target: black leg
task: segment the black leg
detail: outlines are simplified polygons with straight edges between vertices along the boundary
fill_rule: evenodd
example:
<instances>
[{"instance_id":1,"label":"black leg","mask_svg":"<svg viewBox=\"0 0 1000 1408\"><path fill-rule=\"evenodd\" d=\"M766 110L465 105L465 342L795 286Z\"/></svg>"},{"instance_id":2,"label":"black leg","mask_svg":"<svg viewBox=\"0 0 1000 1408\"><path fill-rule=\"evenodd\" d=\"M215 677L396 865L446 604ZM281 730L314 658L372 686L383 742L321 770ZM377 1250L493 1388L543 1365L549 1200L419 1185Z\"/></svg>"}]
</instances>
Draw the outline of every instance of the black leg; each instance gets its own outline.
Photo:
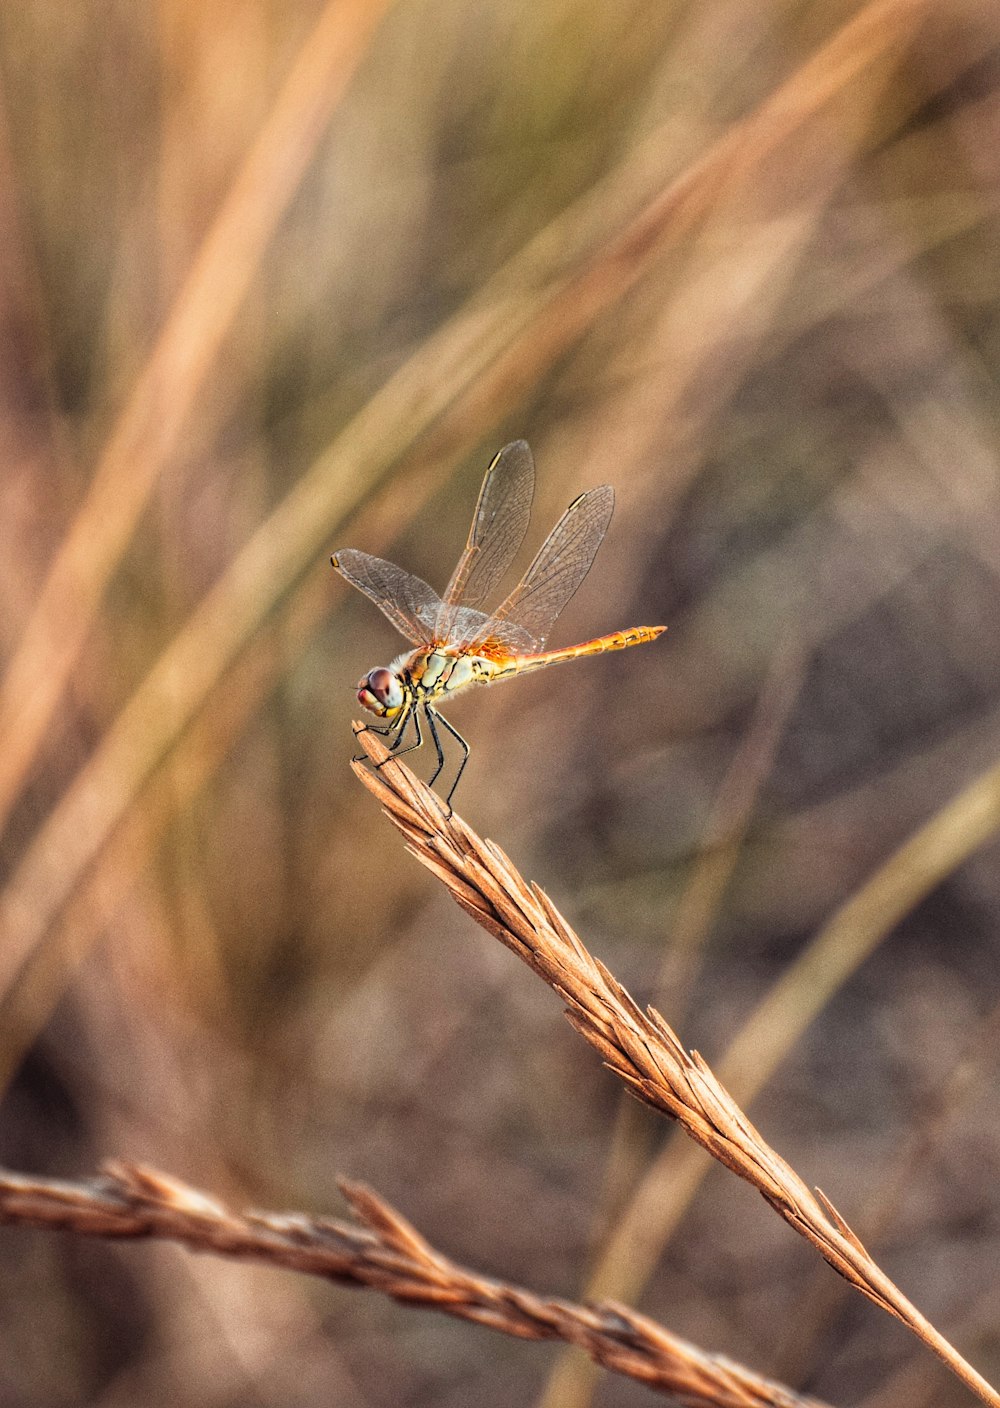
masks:
<instances>
[{"instance_id":1,"label":"black leg","mask_svg":"<svg viewBox=\"0 0 1000 1408\"><path fill-rule=\"evenodd\" d=\"M356 737L365 732L372 732L382 737L387 737L396 732L397 736L390 747L393 751L397 747L404 732L413 707L412 702L405 705L400 715L385 728L372 725L365 725L356 732ZM364 761L369 756L365 753L354 757L352 761Z\"/></svg>"},{"instance_id":2,"label":"black leg","mask_svg":"<svg viewBox=\"0 0 1000 1408\"><path fill-rule=\"evenodd\" d=\"M364 725L356 731L356 737L362 733L371 731L381 736L386 736L394 732L399 726L399 719L392 722L389 726L383 728L373 725Z\"/></svg>"},{"instance_id":3,"label":"black leg","mask_svg":"<svg viewBox=\"0 0 1000 1408\"><path fill-rule=\"evenodd\" d=\"M466 741L450 723L440 714L428 707L427 712L429 720L435 720L448 730L457 741L463 750L463 758L455 778L445 800L449 817L452 813L451 800L456 790L470 754L470 748Z\"/></svg>"},{"instance_id":4,"label":"black leg","mask_svg":"<svg viewBox=\"0 0 1000 1408\"><path fill-rule=\"evenodd\" d=\"M433 710L428 707L426 711L428 722L437 754L438 764L428 782L428 786L432 788L445 764L445 759L439 736L436 729L435 718L441 716L435 715Z\"/></svg>"}]
</instances>

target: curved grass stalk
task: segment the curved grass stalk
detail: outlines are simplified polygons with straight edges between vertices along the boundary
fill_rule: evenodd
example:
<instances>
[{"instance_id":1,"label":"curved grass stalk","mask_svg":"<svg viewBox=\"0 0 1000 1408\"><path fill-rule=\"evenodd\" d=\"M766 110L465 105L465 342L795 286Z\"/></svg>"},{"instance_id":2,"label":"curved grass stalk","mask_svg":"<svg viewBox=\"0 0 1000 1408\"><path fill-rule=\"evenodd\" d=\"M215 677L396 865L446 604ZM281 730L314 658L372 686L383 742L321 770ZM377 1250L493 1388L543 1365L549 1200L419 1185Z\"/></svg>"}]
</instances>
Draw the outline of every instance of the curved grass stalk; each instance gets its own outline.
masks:
<instances>
[{"instance_id":1,"label":"curved grass stalk","mask_svg":"<svg viewBox=\"0 0 1000 1408\"><path fill-rule=\"evenodd\" d=\"M397 1211L366 1186L340 1179L340 1187L356 1219L354 1223L293 1213L235 1213L213 1197L173 1177L144 1166L111 1163L100 1178L72 1183L0 1171L0 1223L17 1223L107 1238L156 1238L180 1243L194 1250L260 1262L380 1292L406 1305L428 1308L526 1340L562 1340L578 1347L606 1368L642 1382L688 1408L825 1408L824 1404L764 1378L721 1355L710 1354L619 1303L587 1306L536 1294L524 1288L470 1271L437 1252Z\"/></svg>"},{"instance_id":2,"label":"curved grass stalk","mask_svg":"<svg viewBox=\"0 0 1000 1408\"><path fill-rule=\"evenodd\" d=\"M449 890L458 905L539 975L565 1003L570 1022L637 1098L676 1121L686 1134L718 1161L757 1189L771 1207L861 1294L905 1325L982 1401L1000 1408L1000 1395L910 1301L877 1264L831 1202L818 1188L814 1193L753 1126L741 1107L697 1052L689 1052L656 1009L642 1011L601 962L592 956L538 885L526 882L497 845L476 835L457 815L446 817L440 800L359 724L358 740L380 771L372 772L361 762L352 767L407 840L408 848ZM945 809L943 825L910 841L905 862L896 856L878 896L897 914L902 898L903 864L923 860L928 887L932 876L946 873L947 840L955 838L965 817L965 842L971 833L982 839L988 818L994 830L1000 825L1000 766L990 774L987 803L981 786ZM796 984L793 1011L783 1030L793 1030L813 998ZM864 946L839 916L823 933L842 935L855 954ZM778 1052L775 1042L753 1061L756 1079ZM876 914L875 896L869 893L857 902L862 916Z\"/></svg>"},{"instance_id":3,"label":"curved grass stalk","mask_svg":"<svg viewBox=\"0 0 1000 1408\"><path fill-rule=\"evenodd\" d=\"M749 1105L822 1010L900 922L953 871L1000 831L1000 765L988 770L917 829L826 922L746 1018L717 1063L719 1077L740 1103ZM659 1248L674 1229L699 1187L705 1169L677 1134L669 1139L641 1179L587 1286L587 1294L636 1298L653 1268Z\"/></svg>"},{"instance_id":4,"label":"curved grass stalk","mask_svg":"<svg viewBox=\"0 0 1000 1408\"><path fill-rule=\"evenodd\" d=\"M598 316L631 289L668 242L680 239L712 208L734 168L744 178L850 85L894 57L901 35L910 33L928 0L877 0L753 114L731 130L678 178L656 188L649 171L658 143L644 147L627 167L538 235L462 310L412 356L355 417L247 543L138 687L32 843L0 899L0 991L4 990L40 941L159 761L163 758L270 610L321 555L329 533L423 436L433 435L438 448L474 426L478 432L498 420ZM652 184L655 192L617 232L580 254L594 226ZM25 712L24 726L38 741L36 704L30 706L15 670L0 701ZM0 761L0 815L5 797L3 768L21 770L25 755L16 728ZM54 682L65 677L74 653L61 651L39 697L52 705ZM71 625L96 604L85 592L65 617ZM568 250L578 254L576 267L566 273ZM58 609L50 592L44 610Z\"/></svg>"},{"instance_id":5,"label":"curved grass stalk","mask_svg":"<svg viewBox=\"0 0 1000 1408\"><path fill-rule=\"evenodd\" d=\"M778 653L760 694L752 721L721 783L705 831L701 847L679 899L655 990L663 1001L668 994L682 1021L708 934L740 856L755 805L800 690L805 666L800 648L792 646ZM659 1153L627 1183L628 1143L638 1124L638 1111L632 1102L623 1103L607 1159L606 1188L613 1202L616 1185L623 1187L618 1212L600 1241L584 1294L599 1297L605 1284L609 1295L629 1300L639 1296L648 1276L661 1257L664 1244L706 1173L704 1162L676 1130ZM566 1355L555 1365L541 1402L553 1408L584 1399L592 1370L576 1356Z\"/></svg>"}]
</instances>

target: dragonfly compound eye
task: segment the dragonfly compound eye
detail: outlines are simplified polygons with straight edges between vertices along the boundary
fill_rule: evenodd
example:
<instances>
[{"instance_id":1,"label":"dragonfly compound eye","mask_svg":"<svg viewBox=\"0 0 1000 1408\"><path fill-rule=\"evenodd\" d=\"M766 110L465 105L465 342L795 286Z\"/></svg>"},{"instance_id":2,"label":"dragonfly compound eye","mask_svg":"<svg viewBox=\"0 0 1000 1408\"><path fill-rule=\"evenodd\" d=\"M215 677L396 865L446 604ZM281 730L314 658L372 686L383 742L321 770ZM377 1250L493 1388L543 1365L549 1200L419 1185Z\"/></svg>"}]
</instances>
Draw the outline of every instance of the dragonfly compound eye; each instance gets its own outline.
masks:
<instances>
[{"instance_id":1,"label":"dragonfly compound eye","mask_svg":"<svg viewBox=\"0 0 1000 1408\"><path fill-rule=\"evenodd\" d=\"M359 682L358 699L361 704L373 712L383 715L396 712L402 703L403 693L397 677L384 666L372 671Z\"/></svg>"}]
</instances>

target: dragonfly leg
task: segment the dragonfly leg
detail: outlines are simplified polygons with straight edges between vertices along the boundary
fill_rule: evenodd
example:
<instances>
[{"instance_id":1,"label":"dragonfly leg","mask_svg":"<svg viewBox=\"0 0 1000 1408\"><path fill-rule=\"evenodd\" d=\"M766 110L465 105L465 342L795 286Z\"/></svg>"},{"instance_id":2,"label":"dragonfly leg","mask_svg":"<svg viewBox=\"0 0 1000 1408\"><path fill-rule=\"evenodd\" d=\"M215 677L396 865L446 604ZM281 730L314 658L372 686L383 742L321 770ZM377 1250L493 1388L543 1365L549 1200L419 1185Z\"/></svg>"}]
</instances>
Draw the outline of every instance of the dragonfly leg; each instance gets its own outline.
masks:
<instances>
[{"instance_id":1,"label":"dragonfly leg","mask_svg":"<svg viewBox=\"0 0 1000 1408\"><path fill-rule=\"evenodd\" d=\"M420 748L424 742L419 721L419 709L411 704L407 709L407 717L400 729L395 740L390 746L390 752L392 756L375 765L375 770L379 769L387 762ZM404 735L407 722L412 718L416 735L416 741L403 748L399 747Z\"/></svg>"},{"instance_id":2,"label":"dragonfly leg","mask_svg":"<svg viewBox=\"0 0 1000 1408\"><path fill-rule=\"evenodd\" d=\"M438 764L428 781L428 786L433 787L434 783L440 774L445 764L445 758L434 719L442 717L435 714L432 709L427 708L426 713L430 729L437 754Z\"/></svg>"},{"instance_id":3,"label":"dragonfly leg","mask_svg":"<svg viewBox=\"0 0 1000 1408\"><path fill-rule=\"evenodd\" d=\"M393 751L397 748L404 732L413 707L412 703L408 703L403 709L399 716L386 727L381 727L374 725L365 725L356 732L356 737L365 732L372 732L382 737L388 737L397 734L389 748ZM363 753L354 757L353 761L365 761L368 755Z\"/></svg>"},{"instance_id":4,"label":"dragonfly leg","mask_svg":"<svg viewBox=\"0 0 1000 1408\"><path fill-rule=\"evenodd\" d=\"M471 750L467 742L449 722L445 717L428 706L426 711L432 727L435 720L441 724L456 739L463 751L463 757L454 780L445 800L449 818L453 814L451 800L455 792L467 762Z\"/></svg>"}]
</instances>

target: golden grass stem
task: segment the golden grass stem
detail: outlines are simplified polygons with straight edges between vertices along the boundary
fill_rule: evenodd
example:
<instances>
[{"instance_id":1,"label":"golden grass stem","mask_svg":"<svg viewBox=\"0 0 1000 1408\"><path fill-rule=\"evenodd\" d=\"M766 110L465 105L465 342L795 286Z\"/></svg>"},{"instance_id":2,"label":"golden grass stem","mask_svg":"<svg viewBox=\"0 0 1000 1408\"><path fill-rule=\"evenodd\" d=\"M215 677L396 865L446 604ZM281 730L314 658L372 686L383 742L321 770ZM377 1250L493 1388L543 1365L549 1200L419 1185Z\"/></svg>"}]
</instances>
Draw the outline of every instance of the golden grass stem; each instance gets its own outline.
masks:
<instances>
[{"instance_id":1,"label":"golden grass stem","mask_svg":"<svg viewBox=\"0 0 1000 1408\"><path fill-rule=\"evenodd\" d=\"M678 904L655 991L669 994L683 1015L697 973L703 946L743 847L754 806L800 690L804 671L803 653L797 644L780 651L764 684L753 719L719 788L697 857ZM640 1111L632 1102L625 1102L613 1134L605 1185L613 1207L619 1186L624 1190L616 1215L601 1239L583 1293L586 1298L637 1299L662 1253L664 1246L702 1182L707 1167L696 1149L671 1130L662 1148L626 1182L629 1145L639 1129ZM588 1401L596 1369L568 1351L556 1361L538 1408L578 1408Z\"/></svg>"},{"instance_id":2,"label":"golden grass stem","mask_svg":"<svg viewBox=\"0 0 1000 1408\"><path fill-rule=\"evenodd\" d=\"M146 782L274 604L320 554L327 534L422 436L434 435L436 447L473 425L478 432L510 408L598 316L633 287L668 243L683 238L710 209L736 169L744 180L838 95L893 57L922 15L929 0L876 0L749 117L734 127L679 176L664 183L654 164L663 158L655 142L641 150L611 179L529 242L453 319L426 341L365 405L246 544L138 686L9 878L0 901L0 991L4 991L35 948ZM90 517L102 471L57 560L70 566L53 572L0 693L0 722L11 720L0 762L0 822L32 760L96 605L96 595L125 539L119 534L113 547ZM592 228L627 203L634 212L614 233L595 241ZM78 590L74 555L85 540L99 566L88 565ZM61 623L53 636L48 618Z\"/></svg>"},{"instance_id":3,"label":"golden grass stem","mask_svg":"<svg viewBox=\"0 0 1000 1408\"><path fill-rule=\"evenodd\" d=\"M71 1182L47 1179L0 1170L0 1223L16 1223L106 1238L157 1238L177 1242L199 1251L256 1261L380 1292L404 1304L429 1308L526 1340L562 1340L581 1349L602 1366L642 1382L689 1408L824 1408L824 1404L768 1380L725 1357L706 1352L623 1305L611 1303L588 1306L540 1296L521 1287L479 1275L439 1254L398 1212L365 1185L341 1180L339 1185L357 1220L353 1223L298 1213L233 1212L217 1199L173 1177L146 1166L112 1162L98 1179Z\"/></svg>"},{"instance_id":4,"label":"golden grass stem","mask_svg":"<svg viewBox=\"0 0 1000 1408\"><path fill-rule=\"evenodd\" d=\"M911 912L937 885L1000 829L1000 764L984 773L908 838L826 922L746 1018L717 1063L719 1078L742 1105L749 1105L820 1012L907 913ZM700 1185L703 1170L684 1145L671 1138L650 1165L635 1190L630 1205L616 1227L587 1286L587 1294L635 1297L655 1263L654 1248L671 1232Z\"/></svg>"},{"instance_id":5,"label":"golden grass stem","mask_svg":"<svg viewBox=\"0 0 1000 1408\"><path fill-rule=\"evenodd\" d=\"M539 886L525 881L497 845L478 836L458 815L447 816L440 800L402 764L394 759L377 736L357 726L357 738L378 770L354 762L354 770L407 840L409 850L445 884L458 904L548 983L565 1003L570 1022L637 1098L672 1118L714 1158L756 1188L779 1215L857 1290L909 1328L983 1401L1000 1408L1000 1395L920 1312L880 1268L827 1197L818 1188L814 1193L766 1141L698 1053L687 1050L662 1016L653 1007L643 1011L600 961L592 956Z\"/></svg>"},{"instance_id":6,"label":"golden grass stem","mask_svg":"<svg viewBox=\"0 0 1000 1408\"><path fill-rule=\"evenodd\" d=\"M146 873L177 810L189 806L219 766L274 683L284 661L301 653L346 586L335 574L310 576L254 637L247 650L211 693L211 707L201 710L168 756L171 769L154 769L139 806L131 806L92 853L75 849L71 822L80 800L81 788L72 786L30 849L31 863L19 872L21 880L0 899L0 929L6 941L0 963L0 1090L4 1091L26 1052L48 1020L72 973L104 931L107 915L133 891L139 877ZM432 463L409 476L406 501L390 486L369 500L351 522L358 538L383 549L441 482L443 465Z\"/></svg>"},{"instance_id":7,"label":"golden grass stem","mask_svg":"<svg viewBox=\"0 0 1000 1408\"><path fill-rule=\"evenodd\" d=\"M30 769L92 625L103 594L160 473L174 451L195 400L221 348L268 243L300 181L331 114L369 46L371 36L392 0L337 0L327 5L301 50L270 115L203 242L144 369L107 443L84 501L59 548L0 689L0 827L5 820Z\"/></svg>"},{"instance_id":8,"label":"golden grass stem","mask_svg":"<svg viewBox=\"0 0 1000 1408\"><path fill-rule=\"evenodd\" d=\"M805 653L796 645L780 649L763 683L752 719L719 788L696 856L680 897L672 927L671 939L657 982L657 992L686 1003L695 980L702 951L742 852L762 787L770 773L791 712L799 696L805 672Z\"/></svg>"},{"instance_id":9,"label":"golden grass stem","mask_svg":"<svg viewBox=\"0 0 1000 1408\"><path fill-rule=\"evenodd\" d=\"M1000 830L1000 763L983 773L921 826L828 920L753 1012L725 1053L724 1075L738 1081L747 1100L758 1091L791 1046L799 1038L837 990L898 923L947 876Z\"/></svg>"}]
</instances>

